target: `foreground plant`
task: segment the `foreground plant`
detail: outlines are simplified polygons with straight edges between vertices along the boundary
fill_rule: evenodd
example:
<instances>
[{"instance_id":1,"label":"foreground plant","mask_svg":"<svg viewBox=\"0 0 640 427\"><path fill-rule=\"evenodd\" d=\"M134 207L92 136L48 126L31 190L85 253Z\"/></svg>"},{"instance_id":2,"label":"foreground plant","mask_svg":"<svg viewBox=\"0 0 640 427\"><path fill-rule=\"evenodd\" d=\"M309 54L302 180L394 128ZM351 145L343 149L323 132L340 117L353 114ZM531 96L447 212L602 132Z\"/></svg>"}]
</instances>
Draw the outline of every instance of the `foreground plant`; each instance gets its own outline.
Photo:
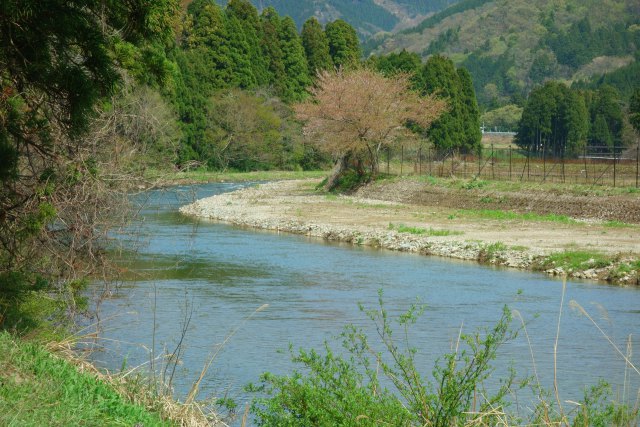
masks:
<instances>
[{"instance_id":1,"label":"foreground plant","mask_svg":"<svg viewBox=\"0 0 640 427\"><path fill-rule=\"evenodd\" d=\"M268 373L263 374L259 385L249 385L248 390L265 395L254 399L252 409L259 425L299 426L318 425L387 425L401 426L424 425L440 426L465 425L473 421L483 425L494 425L507 420L503 409L506 404L505 398L514 383L515 377L513 371L492 394L482 386L493 370L490 364L495 358L500 345L516 336L509 326L512 317L506 307L494 328L468 335L461 333L455 351L444 355L436 365L430 378L419 371L415 358L417 350L408 343L408 330L420 317L424 310L424 305L414 304L393 323L379 293L379 307L374 310L361 309L376 326L376 339L372 342L364 331L352 325L345 328L341 336L344 356L335 353L326 342L323 355L313 350L301 350L296 354L292 353L292 360L304 368L288 376L279 376ZM394 327L399 327L402 333L400 343L394 337Z\"/></svg>"}]
</instances>

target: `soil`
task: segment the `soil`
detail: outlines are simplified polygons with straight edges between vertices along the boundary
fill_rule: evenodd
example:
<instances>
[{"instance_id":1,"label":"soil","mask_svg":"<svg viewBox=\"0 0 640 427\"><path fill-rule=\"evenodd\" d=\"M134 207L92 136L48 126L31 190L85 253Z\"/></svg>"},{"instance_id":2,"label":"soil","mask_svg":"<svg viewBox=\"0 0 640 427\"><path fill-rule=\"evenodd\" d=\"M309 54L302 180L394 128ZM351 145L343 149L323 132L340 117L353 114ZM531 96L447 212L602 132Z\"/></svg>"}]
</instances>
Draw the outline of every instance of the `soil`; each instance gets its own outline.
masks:
<instances>
[{"instance_id":1,"label":"soil","mask_svg":"<svg viewBox=\"0 0 640 427\"><path fill-rule=\"evenodd\" d=\"M454 209L476 209L507 210L521 213L534 212L542 215L549 214L564 215L581 220L616 221L635 224L640 224L640 198L638 194L604 196L584 195L586 196L568 194L558 191L516 192L452 189L409 180L399 180L375 184L361 188L357 193L361 197L395 201L418 206L437 206Z\"/></svg>"}]
</instances>

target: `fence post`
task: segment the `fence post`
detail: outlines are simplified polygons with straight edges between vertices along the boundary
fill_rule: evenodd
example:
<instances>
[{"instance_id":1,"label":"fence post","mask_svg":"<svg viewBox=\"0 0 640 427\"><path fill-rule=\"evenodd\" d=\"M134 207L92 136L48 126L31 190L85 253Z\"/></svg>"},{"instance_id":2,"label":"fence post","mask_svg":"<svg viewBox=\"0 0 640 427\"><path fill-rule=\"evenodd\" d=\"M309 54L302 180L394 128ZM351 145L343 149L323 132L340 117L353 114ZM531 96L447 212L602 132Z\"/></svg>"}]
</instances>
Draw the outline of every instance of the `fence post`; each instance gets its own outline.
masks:
<instances>
[{"instance_id":1,"label":"fence post","mask_svg":"<svg viewBox=\"0 0 640 427\"><path fill-rule=\"evenodd\" d=\"M546 144L542 146L542 182L546 181L547 179L547 146Z\"/></svg>"},{"instance_id":2,"label":"fence post","mask_svg":"<svg viewBox=\"0 0 640 427\"><path fill-rule=\"evenodd\" d=\"M404 175L403 174L403 170L404 154L404 145L401 145L401 157L400 172L400 176Z\"/></svg>"},{"instance_id":3,"label":"fence post","mask_svg":"<svg viewBox=\"0 0 640 427\"><path fill-rule=\"evenodd\" d=\"M432 151L431 147L429 147L428 152L428 158L429 170L429 174L431 177L432 173L432 170L431 149Z\"/></svg>"},{"instance_id":4,"label":"fence post","mask_svg":"<svg viewBox=\"0 0 640 427\"><path fill-rule=\"evenodd\" d=\"M510 144L509 146L509 181L513 180L512 179L512 148Z\"/></svg>"},{"instance_id":5,"label":"fence post","mask_svg":"<svg viewBox=\"0 0 640 427\"><path fill-rule=\"evenodd\" d=\"M463 163L463 178L466 178L466 160L466 154L467 153L463 154L461 158Z\"/></svg>"},{"instance_id":6,"label":"fence post","mask_svg":"<svg viewBox=\"0 0 640 427\"><path fill-rule=\"evenodd\" d=\"M585 178L585 184L588 184L588 177L587 158L587 150L586 145L585 145L583 153L584 164Z\"/></svg>"},{"instance_id":7,"label":"fence post","mask_svg":"<svg viewBox=\"0 0 640 427\"><path fill-rule=\"evenodd\" d=\"M638 145L636 148L636 188L638 188L638 175L640 175L640 140L638 141Z\"/></svg>"},{"instance_id":8,"label":"fence post","mask_svg":"<svg viewBox=\"0 0 640 427\"><path fill-rule=\"evenodd\" d=\"M494 163L495 162L494 155L494 146L492 142L491 147L491 157L490 159L491 163L492 179L495 180L495 176Z\"/></svg>"},{"instance_id":9,"label":"fence post","mask_svg":"<svg viewBox=\"0 0 640 427\"><path fill-rule=\"evenodd\" d=\"M482 150L481 148L478 152L478 179L480 178L481 174L481 168L482 154Z\"/></svg>"},{"instance_id":10,"label":"fence post","mask_svg":"<svg viewBox=\"0 0 640 427\"><path fill-rule=\"evenodd\" d=\"M451 151L451 175L453 178L454 174L454 164L455 152L453 148Z\"/></svg>"},{"instance_id":11,"label":"fence post","mask_svg":"<svg viewBox=\"0 0 640 427\"><path fill-rule=\"evenodd\" d=\"M614 143L613 150L613 183L614 189L616 186L616 154L615 145Z\"/></svg>"}]
</instances>

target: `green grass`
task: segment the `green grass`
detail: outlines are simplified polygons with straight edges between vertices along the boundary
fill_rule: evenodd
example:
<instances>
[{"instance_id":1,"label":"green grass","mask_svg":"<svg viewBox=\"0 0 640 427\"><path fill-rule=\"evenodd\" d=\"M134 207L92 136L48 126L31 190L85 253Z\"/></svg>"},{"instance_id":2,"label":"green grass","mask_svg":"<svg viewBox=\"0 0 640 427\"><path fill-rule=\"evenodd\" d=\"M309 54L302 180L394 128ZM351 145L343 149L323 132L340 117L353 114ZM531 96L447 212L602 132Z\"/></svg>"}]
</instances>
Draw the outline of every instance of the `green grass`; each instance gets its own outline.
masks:
<instances>
[{"instance_id":1,"label":"green grass","mask_svg":"<svg viewBox=\"0 0 640 427\"><path fill-rule=\"evenodd\" d=\"M619 228L634 227L634 225L615 220L611 220L613 221L606 221L603 225L605 226L603 227L614 228Z\"/></svg>"},{"instance_id":2,"label":"green grass","mask_svg":"<svg viewBox=\"0 0 640 427\"><path fill-rule=\"evenodd\" d=\"M613 256L608 255L597 252L578 250L566 250L566 251L555 253L548 256L542 264L542 268L546 269L556 267L560 267L566 270L584 270L592 268L602 268L612 264L615 260Z\"/></svg>"},{"instance_id":3,"label":"green grass","mask_svg":"<svg viewBox=\"0 0 640 427\"><path fill-rule=\"evenodd\" d=\"M408 226L404 224L397 224L389 223L388 229L391 230L403 233L408 233L416 235L424 235L436 237L443 236L458 235L462 235L464 232L444 229L425 228Z\"/></svg>"},{"instance_id":4,"label":"green grass","mask_svg":"<svg viewBox=\"0 0 640 427\"><path fill-rule=\"evenodd\" d=\"M567 224L579 223L577 221L565 215L549 214L540 214L533 212L519 213L510 211L482 209L480 210L459 210L456 215L463 216L467 216L484 219L499 220L539 221L542 222L553 222Z\"/></svg>"},{"instance_id":5,"label":"green grass","mask_svg":"<svg viewBox=\"0 0 640 427\"><path fill-rule=\"evenodd\" d=\"M238 182L247 181L267 181L291 179L322 178L327 175L328 171L278 171L274 170L270 171L234 172L225 172L202 170L196 170L184 172L179 172L169 173L151 170L145 174L145 178L152 180L159 180L170 183L179 183L188 182L192 183L232 181Z\"/></svg>"},{"instance_id":6,"label":"green grass","mask_svg":"<svg viewBox=\"0 0 640 427\"><path fill-rule=\"evenodd\" d=\"M580 196L605 196L638 194L640 190L634 186L621 186L615 187L604 185L589 185L572 183L542 182L531 181L507 180L495 180L489 179L483 176L482 179L470 179L443 177L437 177L426 175L415 176L415 175L401 177L402 179L413 180L426 183L430 185L454 189L476 190L502 192L521 192L562 194L566 194Z\"/></svg>"},{"instance_id":7,"label":"green grass","mask_svg":"<svg viewBox=\"0 0 640 427\"><path fill-rule=\"evenodd\" d=\"M619 264L612 273L613 278L620 278L626 275L633 274L640 275L640 259L632 262L624 262Z\"/></svg>"},{"instance_id":8,"label":"green grass","mask_svg":"<svg viewBox=\"0 0 640 427\"><path fill-rule=\"evenodd\" d=\"M110 425L132 426L137 425L152 426L171 425L156 414L150 413L143 408L125 401L112 387L89 374L80 372L68 362L55 357L41 346L35 343L17 340L7 332L1 332L0 340L0 425L30 426L45 425L69 426L76 425L93 426Z\"/></svg>"}]
</instances>

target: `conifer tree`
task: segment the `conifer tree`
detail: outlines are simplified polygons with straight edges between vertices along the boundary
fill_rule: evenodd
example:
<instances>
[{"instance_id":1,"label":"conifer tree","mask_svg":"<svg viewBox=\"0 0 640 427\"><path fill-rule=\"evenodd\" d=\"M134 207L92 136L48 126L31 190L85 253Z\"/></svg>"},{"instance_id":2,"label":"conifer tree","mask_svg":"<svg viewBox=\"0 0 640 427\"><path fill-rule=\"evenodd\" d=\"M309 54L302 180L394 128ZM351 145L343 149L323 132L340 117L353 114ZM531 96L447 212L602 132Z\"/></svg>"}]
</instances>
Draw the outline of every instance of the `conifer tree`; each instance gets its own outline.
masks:
<instances>
[{"instance_id":1,"label":"conifer tree","mask_svg":"<svg viewBox=\"0 0 640 427\"><path fill-rule=\"evenodd\" d=\"M283 85L285 78L285 73L283 55L279 40L280 17L273 7L269 7L264 9L260 17L262 37L262 49L265 55L268 70L270 78L269 84L274 88L275 92L279 94L283 92Z\"/></svg>"},{"instance_id":2,"label":"conifer tree","mask_svg":"<svg viewBox=\"0 0 640 427\"><path fill-rule=\"evenodd\" d=\"M232 13L225 13L225 26L228 36L229 55L228 56L231 67L231 71L230 78L228 82L230 87L249 88L257 87L257 80L254 74L251 59L250 45L244 33L242 24L238 18Z\"/></svg>"},{"instance_id":3,"label":"conifer tree","mask_svg":"<svg viewBox=\"0 0 640 427\"><path fill-rule=\"evenodd\" d=\"M280 23L278 31L280 48L282 52L285 77L283 84L283 91L281 95L285 101L301 100L304 96L306 92L306 88L311 84L303 46L294 21L289 17L285 17Z\"/></svg>"},{"instance_id":4,"label":"conifer tree","mask_svg":"<svg viewBox=\"0 0 640 427\"><path fill-rule=\"evenodd\" d=\"M251 70L257 86L263 86L269 83L270 78L268 70L268 65L262 47L262 29L256 8L247 0L230 0L226 8L226 14L229 16L234 16L239 22L247 44L247 55L251 65Z\"/></svg>"},{"instance_id":5,"label":"conifer tree","mask_svg":"<svg viewBox=\"0 0 640 427\"><path fill-rule=\"evenodd\" d=\"M319 71L328 70L334 67L329 50L329 45L327 37L321 25L315 17L310 17L303 25L301 35L310 74L315 77Z\"/></svg>"},{"instance_id":6,"label":"conifer tree","mask_svg":"<svg viewBox=\"0 0 640 427\"><path fill-rule=\"evenodd\" d=\"M361 53L359 41L355 29L343 20L339 19L329 23L325 27L325 31L328 41L330 54L336 68L351 69L357 67L360 61Z\"/></svg>"},{"instance_id":7,"label":"conifer tree","mask_svg":"<svg viewBox=\"0 0 640 427\"><path fill-rule=\"evenodd\" d=\"M617 147L621 145L623 125L623 117L619 94L616 89L608 85L603 85L596 93L590 109L592 124L593 124L591 140L591 145L596 146L601 144L602 139L605 134L601 128L602 123L596 124L600 117L606 124L611 140L607 145L611 147Z\"/></svg>"},{"instance_id":8,"label":"conifer tree","mask_svg":"<svg viewBox=\"0 0 640 427\"><path fill-rule=\"evenodd\" d=\"M463 133L464 135L463 146L467 148L474 148L479 149L482 137L480 126L480 113L471 76L469 72L464 68L458 68L457 72L460 85L460 92L461 120L463 124Z\"/></svg>"},{"instance_id":9,"label":"conifer tree","mask_svg":"<svg viewBox=\"0 0 640 427\"><path fill-rule=\"evenodd\" d=\"M385 76L391 76L400 72L411 74L417 74L421 66L421 61L420 56L415 53L410 53L403 49L400 53L390 53L390 54L377 57L372 57L367 61L370 63Z\"/></svg>"},{"instance_id":10,"label":"conifer tree","mask_svg":"<svg viewBox=\"0 0 640 427\"><path fill-rule=\"evenodd\" d=\"M204 89L210 91L223 87L231 78L231 72L228 46L226 41L228 37L223 11L213 0L197 0L190 4L185 19L182 37L185 54L184 66L190 68L189 72L204 86L200 90Z\"/></svg>"},{"instance_id":11,"label":"conifer tree","mask_svg":"<svg viewBox=\"0 0 640 427\"><path fill-rule=\"evenodd\" d=\"M479 141L472 137L473 130L469 130L469 136L466 132L466 127L479 126L479 120L477 106L473 115L473 107L467 109L463 103L469 102L472 95L468 88L464 88L460 77L451 59L438 55L434 55L426 62L417 78L417 85L423 94L437 94L442 97L448 99L450 109L434 122L428 132L429 137L438 149L447 150L455 149L474 150L479 149Z\"/></svg>"},{"instance_id":12,"label":"conifer tree","mask_svg":"<svg viewBox=\"0 0 640 427\"><path fill-rule=\"evenodd\" d=\"M589 117L583 97L563 84L558 82L550 81L532 91L526 104L520 121L516 138L517 144L533 153L542 153L558 157L575 154L581 151L587 138ZM607 139L608 137L600 135Z\"/></svg>"},{"instance_id":13,"label":"conifer tree","mask_svg":"<svg viewBox=\"0 0 640 427\"><path fill-rule=\"evenodd\" d=\"M629 118L630 124L635 128L636 132L640 132L640 88L636 88L630 99L629 106Z\"/></svg>"}]
</instances>

